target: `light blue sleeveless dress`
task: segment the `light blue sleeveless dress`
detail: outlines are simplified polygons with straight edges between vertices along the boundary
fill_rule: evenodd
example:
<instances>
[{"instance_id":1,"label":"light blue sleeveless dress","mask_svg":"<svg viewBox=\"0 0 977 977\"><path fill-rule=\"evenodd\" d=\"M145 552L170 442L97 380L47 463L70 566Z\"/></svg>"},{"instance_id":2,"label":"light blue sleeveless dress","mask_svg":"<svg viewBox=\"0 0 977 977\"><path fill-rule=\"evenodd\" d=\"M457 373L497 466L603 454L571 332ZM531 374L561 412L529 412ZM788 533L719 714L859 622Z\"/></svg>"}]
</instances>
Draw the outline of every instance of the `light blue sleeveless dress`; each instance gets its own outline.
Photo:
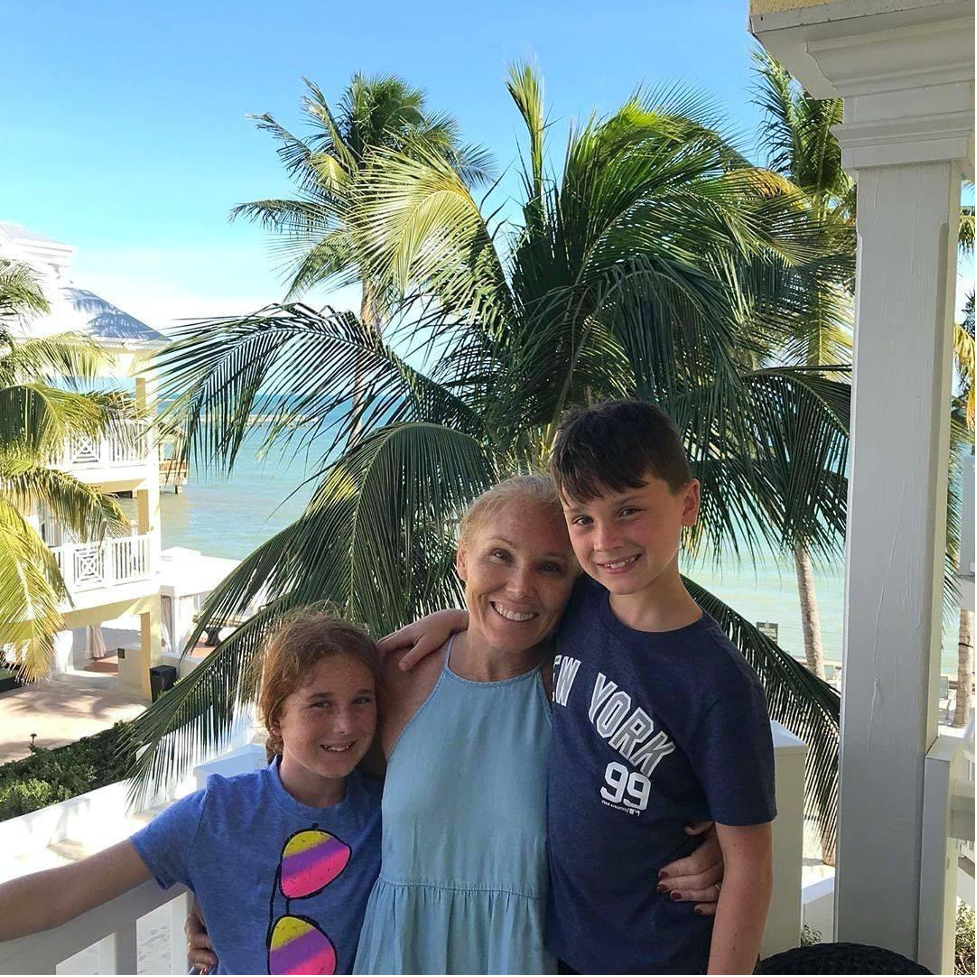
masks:
<instances>
[{"instance_id":1,"label":"light blue sleeveless dress","mask_svg":"<svg viewBox=\"0 0 977 977\"><path fill-rule=\"evenodd\" d=\"M450 642L442 672L431 694L403 730L389 757L382 803L382 869L368 902L353 973L360 974L555 974L555 959L544 950L544 926L548 879L546 847L546 776L551 733L550 712L539 669L501 682L472 682L450 671Z\"/></svg>"}]
</instances>

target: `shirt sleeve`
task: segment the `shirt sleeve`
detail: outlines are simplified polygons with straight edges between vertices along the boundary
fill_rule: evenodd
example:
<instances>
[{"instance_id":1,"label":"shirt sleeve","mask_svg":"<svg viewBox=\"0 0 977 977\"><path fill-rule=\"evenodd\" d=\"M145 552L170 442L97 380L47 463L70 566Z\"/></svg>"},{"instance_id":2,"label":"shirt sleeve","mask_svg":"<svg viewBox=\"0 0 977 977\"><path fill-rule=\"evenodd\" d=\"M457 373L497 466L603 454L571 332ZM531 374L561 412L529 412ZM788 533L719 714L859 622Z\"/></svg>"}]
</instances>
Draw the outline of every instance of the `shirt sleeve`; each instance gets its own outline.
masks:
<instances>
[{"instance_id":1,"label":"shirt sleeve","mask_svg":"<svg viewBox=\"0 0 977 977\"><path fill-rule=\"evenodd\" d=\"M206 799L206 790L201 790L175 802L129 839L161 888L166 889L177 883L193 888L190 870L192 849L196 838Z\"/></svg>"},{"instance_id":2,"label":"shirt sleeve","mask_svg":"<svg viewBox=\"0 0 977 977\"><path fill-rule=\"evenodd\" d=\"M776 807L773 744L769 718L763 688L737 675L738 680L730 683L701 719L689 751L690 761L705 792L712 820L722 824L740 826L768 823L776 817Z\"/></svg>"}]
</instances>

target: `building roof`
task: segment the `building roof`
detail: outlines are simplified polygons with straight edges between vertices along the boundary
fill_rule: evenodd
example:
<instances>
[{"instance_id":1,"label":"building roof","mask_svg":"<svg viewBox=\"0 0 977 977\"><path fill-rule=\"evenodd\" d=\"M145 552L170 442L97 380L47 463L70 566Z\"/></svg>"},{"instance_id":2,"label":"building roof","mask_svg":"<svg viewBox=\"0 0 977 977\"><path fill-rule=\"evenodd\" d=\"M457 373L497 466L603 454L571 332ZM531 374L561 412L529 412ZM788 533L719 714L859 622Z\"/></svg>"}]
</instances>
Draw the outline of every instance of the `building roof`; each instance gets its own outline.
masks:
<instances>
[{"instance_id":1,"label":"building roof","mask_svg":"<svg viewBox=\"0 0 977 977\"><path fill-rule=\"evenodd\" d=\"M76 315L81 317L82 323L64 327L86 332L104 345L142 345L167 343L167 337L144 322L125 312L92 291L70 285L61 287L60 292L64 302ZM52 317L57 316L56 305L52 302Z\"/></svg>"},{"instance_id":2,"label":"building roof","mask_svg":"<svg viewBox=\"0 0 977 977\"><path fill-rule=\"evenodd\" d=\"M0 222L0 257L23 261L36 271L42 289L51 307L47 314L31 319L25 329L34 336L69 331L86 333L106 347L150 348L164 345L169 341L164 334L90 290L79 286L70 276L69 267L74 247L39 234L13 222Z\"/></svg>"},{"instance_id":3,"label":"building roof","mask_svg":"<svg viewBox=\"0 0 977 977\"><path fill-rule=\"evenodd\" d=\"M35 242L61 245L63 247L70 247L70 246L51 238L36 233L26 228L22 225L10 222L0 222L0 231L3 231L12 241L19 242Z\"/></svg>"}]
</instances>

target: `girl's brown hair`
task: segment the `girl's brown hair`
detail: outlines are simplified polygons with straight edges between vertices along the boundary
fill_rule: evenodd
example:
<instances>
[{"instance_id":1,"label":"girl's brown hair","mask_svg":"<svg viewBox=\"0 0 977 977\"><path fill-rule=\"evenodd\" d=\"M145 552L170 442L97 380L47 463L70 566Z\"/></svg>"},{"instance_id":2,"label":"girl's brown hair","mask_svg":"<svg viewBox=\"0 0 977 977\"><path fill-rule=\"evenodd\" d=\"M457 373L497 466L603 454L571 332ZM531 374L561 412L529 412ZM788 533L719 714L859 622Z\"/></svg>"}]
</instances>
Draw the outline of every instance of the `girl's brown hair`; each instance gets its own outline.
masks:
<instances>
[{"instance_id":1,"label":"girl's brown hair","mask_svg":"<svg viewBox=\"0 0 977 977\"><path fill-rule=\"evenodd\" d=\"M364 630L320 608L305 608L287 617L270 638L264 652L261 689L258 705L262 720L269 733L266 745L269 760L284 749L281 737L274 734L271 727L279 723L285 701L290 695L307 683L311 669L323 659L350 654L367 666L375 680L379 680L380 660L376 644Z\"/></svg>"}]
</instances>

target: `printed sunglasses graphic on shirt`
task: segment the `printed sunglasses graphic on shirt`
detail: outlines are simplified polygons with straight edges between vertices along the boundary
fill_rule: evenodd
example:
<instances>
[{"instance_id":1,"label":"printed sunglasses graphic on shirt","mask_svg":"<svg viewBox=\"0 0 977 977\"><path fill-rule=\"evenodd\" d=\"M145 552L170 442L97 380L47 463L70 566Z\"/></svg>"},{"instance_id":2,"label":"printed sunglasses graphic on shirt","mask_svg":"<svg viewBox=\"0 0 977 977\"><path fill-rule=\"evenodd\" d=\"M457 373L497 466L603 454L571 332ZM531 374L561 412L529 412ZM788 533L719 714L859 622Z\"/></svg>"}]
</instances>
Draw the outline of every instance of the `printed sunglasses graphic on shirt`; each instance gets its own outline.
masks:
<instances>
[{"instance_id":1,"label":"printed sunglasses graphic on shirt","mask_svg":"<svg viewBox=\"0 0 977 977\"><path fill-rule=\"evenodd\" d=\"M337 960L335 947L331 939L313 919L290 912L290 901L310 898L319 893L343 872L351 857L351 848L334 835L321 830L314 824L311 828L296 832L285 841L276 874L271 898L267 941L269 975L313 974L330 975L335 973ZM285 899L285 913L275 920L275 904L279 892Z\"/></svg>"}]
</instances>

